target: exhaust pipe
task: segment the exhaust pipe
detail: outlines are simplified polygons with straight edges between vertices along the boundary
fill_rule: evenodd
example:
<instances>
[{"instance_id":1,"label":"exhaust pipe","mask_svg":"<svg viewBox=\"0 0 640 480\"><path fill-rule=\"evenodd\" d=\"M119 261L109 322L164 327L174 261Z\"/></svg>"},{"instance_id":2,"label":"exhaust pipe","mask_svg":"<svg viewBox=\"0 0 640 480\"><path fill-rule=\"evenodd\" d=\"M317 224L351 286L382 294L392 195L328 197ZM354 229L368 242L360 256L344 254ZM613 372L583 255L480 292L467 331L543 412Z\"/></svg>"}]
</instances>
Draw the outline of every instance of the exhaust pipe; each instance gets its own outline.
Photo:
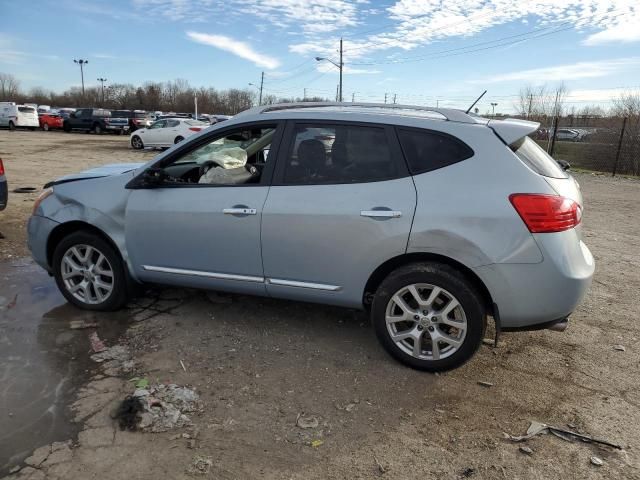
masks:
<instances>
[{"instance_id":1,"label":"exhaust pipe","mask_svg":"<svg viewBox=\"0 0 640 480\"><path fill-rule=\"evenodd\" d=\"M567 328L568 324L568 318L566 318L548 327L548 330L559 332L563 332Z\"/></svg>"}]
</instances>

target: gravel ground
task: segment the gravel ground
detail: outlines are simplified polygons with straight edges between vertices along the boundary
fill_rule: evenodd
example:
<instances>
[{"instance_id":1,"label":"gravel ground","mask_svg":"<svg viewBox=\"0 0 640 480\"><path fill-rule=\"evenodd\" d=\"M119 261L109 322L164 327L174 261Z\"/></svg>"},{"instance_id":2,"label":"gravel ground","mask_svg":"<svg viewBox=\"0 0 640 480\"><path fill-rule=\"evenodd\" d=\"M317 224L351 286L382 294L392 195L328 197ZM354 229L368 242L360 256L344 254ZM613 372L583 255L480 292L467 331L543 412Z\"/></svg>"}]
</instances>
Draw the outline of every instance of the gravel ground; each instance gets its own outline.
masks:
<instances>
[{"instance_id":1,"label":"gravel ground","mask_svg":"<svg viewBox=\"0 0 640 480\"><path fill-rule=\"evenodd\" d=\"M452 478L551 479L640 478L640 355L638 347L640 300L640 181L579 174L586 201L584 224L585 240L597 259L596 277L587 298L574 314L565 333L545 331L504 334L497 350L485 344L470 363L448 374L432 375L409 370L389 358L377 343L367 317L362 313L322 306L242 296L210 295L198 291L154 290L131 312L131 326L120 342L130 348L136 363L134 371L122 377L97 377L81 391L74 408L85 429L74 443L37 450L36 468L24 468L15 478L150 478L188 478L199 473L217 479L257 478L286 479ZM48 179L92 165L150 158L151 154L130 151L126 138L62 133L0 132L0 149L12 186L39 186ZM175 432L155 433L120 432L107 413L131 389L130 376L191 386L199 393L204 408L192 417L194 428L181 431L196 439L176 438ZM563 440L549 434L527 441L531 454L524 453L502 433L523 435L532 419L621 443L623 451ZM31 197L11 193L9 210L0 214L0 229L8 238L0 241L2 256L25 256L23 227L30 209ZM297 424L298 417L317 419L316 427L301 429ZM602 458L603 466L592 465L591 456Z\"/></svg>"}]
</instances>

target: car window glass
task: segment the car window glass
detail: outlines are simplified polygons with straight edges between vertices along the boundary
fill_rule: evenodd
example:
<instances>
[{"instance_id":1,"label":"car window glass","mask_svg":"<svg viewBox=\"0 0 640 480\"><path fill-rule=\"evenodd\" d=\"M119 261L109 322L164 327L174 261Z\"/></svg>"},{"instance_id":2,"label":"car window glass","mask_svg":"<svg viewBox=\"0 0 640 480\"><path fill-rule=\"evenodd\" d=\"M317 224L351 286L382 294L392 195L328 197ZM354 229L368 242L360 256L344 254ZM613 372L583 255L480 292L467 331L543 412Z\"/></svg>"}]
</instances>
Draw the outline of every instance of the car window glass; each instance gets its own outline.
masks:
<instances>
[{"instance_id":1,"label":"car window glass","mask_svg":"<svg viewBox=\"0 0 640 480\"><path fill-rule=\"evenodd\" d=\"M152 124L149 128L152 129L164 128L166 121L164 120L160 120L162 121L158 121Z\"/></svg>"},{"instance_id":2,"label":"car window glass","mask_svg":"<svg viewBox=\"0 0 640 480\"><path fill-rule=\"evenodd\" d=\"M380 127L341 125L318 125L307 124L296 126L290 148L286 158L284 170L284 184L320 184L357 183L377 181L393 178L397 175L397 168L392 156L385 129Z\"/></svg>"},{"instance_id":3,"label":"car window glass","mask_svg":"<svg viewBox=\"0 0 640 480\"><path fill-rule=\"evenodd\" d=\"M181 171L180 181L213 185L236 185L260 183L262 173L266 164L268 154L276 129L275 125L261 125L252 128L246 126L230 132L225 132L222 137L214 137L211 141L180 157L164 170L170 173ZM189 164L193 167L182 173Z\"/></svg>"},{"instance_id":4,"label":"car window glass","mask_svg":"<svg viewBox=\"0 0 640 480\"><path fill-rule=\"evenodd\" d=\"M551 156L533 140L527 136L510 145L511 150L516 154L521 161L534 171L541 175L552 178L568 178L567 174Z\"/></svg>"},{"instance_id":5,"label":"car window glass","mask_svg":"<svg viewBox=\"0 0 640 480\"><path fill-rule=\"evenodd\" d=\"M459 140L441 133L421 130L398 129L398 135L404 155L408 164L410 172L414 175L438 169L464 160L473 156L473 151L465 144Z\"/></svg>"},{"instance_id":6,"label":"car window glass","mask_svg":"<svg viewBox=\"0 0 640 480\"><path fill-rule=\"evenodd\" d=\"M180 123L180 121L178 120L167 120L166 123L166 127L168 128L177 127Z\"/></svg>"}]
</instances>

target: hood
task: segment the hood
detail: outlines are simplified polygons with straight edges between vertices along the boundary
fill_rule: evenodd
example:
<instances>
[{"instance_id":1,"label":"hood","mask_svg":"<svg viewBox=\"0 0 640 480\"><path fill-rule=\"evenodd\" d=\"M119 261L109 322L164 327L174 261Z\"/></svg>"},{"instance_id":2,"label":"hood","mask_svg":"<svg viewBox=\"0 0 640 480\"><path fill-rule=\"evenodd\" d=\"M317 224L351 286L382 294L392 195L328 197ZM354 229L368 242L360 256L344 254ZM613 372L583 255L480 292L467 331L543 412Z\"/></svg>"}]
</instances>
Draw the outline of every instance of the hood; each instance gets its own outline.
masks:
<instances>
[{"instance_id":1,"label":"hood","mask_svg":"<svg viewBox=\"0 0 640 480\"><path fill-rule=\"evenodd\" d=\"M79 180L104 177L122 174L142 167L146 163L122 163L118 164L110 164L90 169L77 173L66 175L46 184L45 188L56 184L69 182Z\"/></svg>"}]
</instances>

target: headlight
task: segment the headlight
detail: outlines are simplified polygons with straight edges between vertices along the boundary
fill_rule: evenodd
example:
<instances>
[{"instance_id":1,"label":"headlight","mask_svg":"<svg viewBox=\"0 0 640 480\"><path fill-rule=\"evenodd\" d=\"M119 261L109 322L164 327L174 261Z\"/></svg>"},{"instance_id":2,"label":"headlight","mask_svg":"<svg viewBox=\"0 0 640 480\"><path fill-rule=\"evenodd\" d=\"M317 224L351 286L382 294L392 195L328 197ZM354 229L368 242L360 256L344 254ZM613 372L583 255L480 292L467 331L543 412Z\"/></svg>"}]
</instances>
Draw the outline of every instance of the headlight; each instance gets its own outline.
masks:
<instances>
[{"instance_id":1,"label":"headlight","mask_svg":"<svg viewBox=\"0 0 640 480\"><path fill-rule=\"evenodd\" d=\"M41 193L35 201L32 214L35 215L36 212L38 208L42 202L44 200L48 197L53 194L53 189L54 188L50 187L41 192Z\"/></svg>"}]
</instances>

